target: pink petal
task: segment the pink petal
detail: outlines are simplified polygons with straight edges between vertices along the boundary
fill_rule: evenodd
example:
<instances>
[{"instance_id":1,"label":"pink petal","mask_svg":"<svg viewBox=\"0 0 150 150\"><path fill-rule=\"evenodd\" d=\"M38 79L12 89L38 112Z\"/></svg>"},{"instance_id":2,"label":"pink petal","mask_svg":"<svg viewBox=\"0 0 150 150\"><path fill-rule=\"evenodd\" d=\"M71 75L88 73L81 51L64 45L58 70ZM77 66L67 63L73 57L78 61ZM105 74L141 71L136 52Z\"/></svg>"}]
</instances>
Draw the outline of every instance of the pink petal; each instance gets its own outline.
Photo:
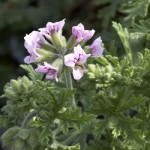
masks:
<instances>
[{"instance_id":1,"label":"pink petal","mask_svg":"<svg viewBox=\"0 0 150 150\"><path fill-rule=\"evenodd\" d=\"M102 42L101 37L98 37L92 44L90 47L92 51L93 52L91 52L93 57L101 57L104 49L102 46Z\"/></svg>"},{"instance_id":2,"label":"pink petal","mask_svg":"<svg viewBox=\"0 0 150 150\"><path fill-rule=\"evenodd\" d=\"M58 71L58 68L54 67L46 62L44 62L45 67L50 68L48 69L53 69L57 71Z\"/></svg>"},{"instance_id":3,"label":"pink petal","mask_svg":"<svg viewBox=\"0 0 150 150\"><path fill-rule=\"evenodd\" d=\"M33 48L32 46L31 46L25 41L24 44L24 46L31 55Z\"/></svg>"},{"instance_id":4,"label":"pink petal","mask_svg":"<svg viewBox=\"0 0 150 150\"><path fill-rule=\"evenodd\" d=\"M32 63L36 61L36 56L28 55L30 56L26 56L24 59L24 62L28 64Z\"/></svg>"},{"instance_id":5,"label":"pink petal","mask_svg":"<svg viewBox=\"0 0 150 150\"><path fill-rule=\"evenodd\" d=\"M76 25L78 26L73 26L72 29L72 33L76 38L76 43L78 43L82 41L83 40L87 41L87 40L91 39L95 32L95 30L91 29L93 30L85 30L83 24L79 23L81 24Z\"/></svg>"},{"instance_id":6,"label":"pink petal","mask_svg":"<svg viewBox=\"0 0 150 150\"><path fill-rule=\"evenodd\" d=\"M41 45L45 43L45 39L41 33L37 31L33 31L28 35L27 33L25 37L24 36L25 42L25 44L26 48L30 47L34 48L38 48L42 46Z\"/></svg>"},{"instance_id":7,"label":"pink petal","mask_svg":"<svg viewBox=\"0 0 150 150\"><path fill-rule=\"evenodd\" d=\"M41 73L46 73L46 79L55 79L57 81L59 80L57 78L58 68L52 66L46 62L44 62L44 66L38 66L35 70L36 72Z\"/></svg>"},{"instance_id":8,"label":"pink petal","mask_svg":"<svg viewBox=\"0 0 150 150\"><path fill-rule=\"evenodd\" d=\"M85 30L85 32L83 34L83 38L87 41L92 38L95 32L95 30L91 29L93 30Z\"/></svg>"},{"instance_id":9,"label":"pink petal","mask_svg":"<svg viewBox=\"0 0 150 150\"><path fill-rule=\"evenodd\" d=\"M46 26L47 31L50 33L53 31L54 32L60 32L62 29L65 23L65 19L63 19L63 20L58 22L52 23L53 22L48 22Z\"/></svg>"},{"instance_id":10,"label":"pink petal","mask_svg":"<svg viewBox=\"0 0 150 150\"><path fill-rule=\"evenodd\" d=\"M33 59L32 61L31 56L27 56L24 58L24 62L27 64L29 64L33 62Z\"/></svg>"},{"instance_id":11,"label":"pink petal","mask_svg":"<svg viewBox=\"0 0 150 150\"><path fill-rule=\"evenodd\" d=\"M73 68L73 78L76 80L78 80L82 78L83 74L85 69L81 67L80 67L76 66L78 67Z\"/></svg>"},{"instance_id":12,"label":"pink petal","mask_svg":"<svg viewBox=\"0 0 150 150\"><path fill-rule=\"evenodd\" d=\"M57 73L53 74L48 74L47 72L46 77L46 79L52 79L57 81L58 83Z\"/></svg>"},{"instance_id":13,"label":"pink petal","mask_svg":"<svg viewBox=\"0 0 150 150\"><path fill-rule=\"evenodd\" d=\"M38 66L35 70L36 72L41 73L47 73L47 72L49 68L48 68L45 66Z\"/></svg>"},{"instance_id":14,"label":"pink petal","mask_svg":"<svg viewBox=\"0 0 150 150\"><path fill-rule=\"evenodd\" d=\"M77 61L78 64L82 64L86 62L88 57L92 56L90 55L92 54L86 54L80 45L76 46L78 47L74 47L74 50L75 56L77 60Z\"/></svg>"},{"instance_id":15,"label":"pink petal","mask_svg":"<svg viewBox=\"0 0 150 150\"><path fill-rule=\"evenodd\" d=\"M74 67L76 62L75 57L76 56L72 53L70 54L68 54L64 56L64 64L69 67Z\"/></svg>"}]
</instances>

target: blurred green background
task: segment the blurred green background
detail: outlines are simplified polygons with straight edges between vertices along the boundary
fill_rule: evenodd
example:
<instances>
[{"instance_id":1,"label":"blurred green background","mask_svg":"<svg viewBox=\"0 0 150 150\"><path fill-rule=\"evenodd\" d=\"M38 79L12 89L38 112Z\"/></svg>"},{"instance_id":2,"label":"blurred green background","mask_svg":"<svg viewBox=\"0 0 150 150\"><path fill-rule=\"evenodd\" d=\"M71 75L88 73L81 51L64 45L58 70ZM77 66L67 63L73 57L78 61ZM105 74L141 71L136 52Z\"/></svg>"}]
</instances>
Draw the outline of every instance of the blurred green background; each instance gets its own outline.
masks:
<instances>
[{"instance_id":1,"label":"blurred green background","mask_svg":"<svg viewBox=\"0 0 150 150\"><path fill-rule=\"evenodd\" d=\"M31 31L36 30L41 27L45 27L46 23L49 21L53 22L58 21L66 17L66 22L63 33L68 37L71 33L71 27L79 23L83 23L86 29L95 29L96 31L95 37L101 36L107 48L112 41L110 40L118 38L115 32L111 26L113 21L117 21L121 22L125 15L125 14L120 11L121 6L125 0L114 0L116 1L108 0L0 0L0 96L3 92L3 88L6 83L11 79L16 79L20 75L24 74L23 70L18 66L24 63L23 61L25 56L27 55L27 51L24 47L24 37L26 33L30 33Z\"/></svg>"}]
</instances>

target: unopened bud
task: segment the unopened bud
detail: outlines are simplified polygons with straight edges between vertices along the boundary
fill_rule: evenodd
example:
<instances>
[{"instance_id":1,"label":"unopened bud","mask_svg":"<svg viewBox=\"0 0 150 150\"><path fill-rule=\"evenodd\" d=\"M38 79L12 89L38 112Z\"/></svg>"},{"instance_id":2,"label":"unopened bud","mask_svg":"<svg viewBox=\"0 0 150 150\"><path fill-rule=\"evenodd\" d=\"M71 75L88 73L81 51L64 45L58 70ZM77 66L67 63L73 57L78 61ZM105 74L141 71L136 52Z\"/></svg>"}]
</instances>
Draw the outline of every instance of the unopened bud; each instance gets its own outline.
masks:
<instances>
[{"instance_id":1,"label":"unopened bud","mask_svg":"<svg viewBox=\"0 0 150 150\"><path fill-rule=\"evenodd\" d=\"M42 49L38 49L36 50L40 55L41 56L37 57L36 62L41 62L48 61L49 63L49 60L53 60L53 59L57 58L58 54L48 51Z\"/></svg>"},{"instance_id":2,"label":"unopened bud","mask_svg":"<svg viewBox=\"0 0 150 150\"><path fill-rule=\"evenodd\" d=\"M56 58L52 64L52 66L59 68L58 69L58 73L61 73L63 70L63 60L61 58L57 58L57 60Z\"/></svg>"},{"instance_id":3,"label":"unopened bud","mask_svg":"<svg viewBox=\"0 0 150 150\"><path fill-rule=\"evenodd\" d=\"M43 49L47 51L50 51L54 53L57 53L57 50L52 46L54 45L52 45L48 43L49 44L43 44L41 47L41 49Z\"/></svg>"},{"instance_id":4,"label":"unopened bud","mask_svg":"<svg viewBox=\"0 0 150 150\"><path fill-rule=\"evenodd\" d=\"M10 82L13 87L13 89L18 90L19 88L19 83L15 80L11 80Z\"/></svg>"},{"instance_id":5,"label":"unopened bud","mask_svg":"<svg viewBox=\"0 0 150 150\"><path fill-rule=\"evenodd\" d=\"M109 63L106 58L102 57L101 56L98 60L98 62L99 62L105 66L109 64Z\"/></svg>"},{"instance_id":6,"label":"unopened bud","mask_svg":"<svg viewBox=\"0 0 150 150\"><path fill-rule=\"evenodd\" d=\"M76 40L75 36L72 35L69 39L67 44L67 48L68 50L72 50L74 46Z\"/></svg>"},{"instance_id":7,"label":"unopened bud","mask_svg":"<svg viewBox=\"0 0 150 150\"><path fill-rule=\"evenodd\" d=\"M60 49L62 47L61 42L59 36L56 32L51 32L51 36L53 43L56 47L56 48Z\"/></svg>"}]
</instances>

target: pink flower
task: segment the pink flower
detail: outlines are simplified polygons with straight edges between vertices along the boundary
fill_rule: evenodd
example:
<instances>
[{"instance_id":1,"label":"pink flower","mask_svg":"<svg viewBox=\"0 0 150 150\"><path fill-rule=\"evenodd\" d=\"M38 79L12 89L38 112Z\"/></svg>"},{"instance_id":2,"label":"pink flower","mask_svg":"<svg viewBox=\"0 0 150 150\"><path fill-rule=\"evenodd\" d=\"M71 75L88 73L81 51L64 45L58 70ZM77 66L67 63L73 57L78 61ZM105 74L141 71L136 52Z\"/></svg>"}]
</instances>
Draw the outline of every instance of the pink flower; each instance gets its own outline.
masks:
<instances>
[{"instance_id":1,"label":"pink flower","mask_svg":"<svg viewBox=\"0 0 150 150\"><path fill-rule=\"evenodd\" d=\"M26 36L24 38L25 40L24 45L28 52L29 52L29 56L25 57L24 62L28 64L34 62L35 62L36 59L39 55L36 51L35 49L38 48L40 48L43 43L44 45L45 41L45 40L43 36L40 32L36 31L32 31L29 35L27 33Z\"/></svg>"},{"instance_id":2,"label":"pink flower","mask_svg":"<svg viewBox=\"0 0 150 150\"><path fill-rule=\"evenodd\" d=\"M83 40L88 41L90 39L91 39L95 32L95 30L91 29L93 30L85 30L83 24L79 23L81 24L76 25L78 26L73 26L72 29L72 33L75 37L76 38L76 42L79 42Z\"/></svg>"},{"instance_id":3,"label":"pink flower","mask_svg":"<svg viewBox=\"0 0 150 150\"><path fill-rule=\"evenodd\" d=\"M73 70L73 75L74 79L79 80L83 75L83 71L84 73L85 68L83 64L88 60L86 59L92 55L90 54L86 54L83 49L82 49L80 45L76 46L78 47L74 47L74 53L71 53L64 56L64 64L67 66L72 68Z\"/></svg>"},{"instance_id":4,"label":"pink flower","mask_svg":"<svg viewBox=\"0 0 150 150\"><path fill-rule=\"evenodd\" d=\"M101 57L104 49L102 46L102 42L101 37L99 37L95 40L94 41L90 47L92 51L91 52L93 57Z\"/></svg>"},{"instance_id":5,"label":"pink flower","mask_svg":"<svg viewBox=\"0 0 150 150\"><path fill-rule=\"evenodd\" d=\"M24 36L25 41L25 45L24 43L26 49L30 48L31 49L38 48L42 47L40 46L45 43L45 39L41 33L37 31L33 31L28 35L27 33L25 37Z\"/></svg>"},{"instance_id":6,"label":"pink flower","mask_svg":"<svg viewBox=\"0 0 150 150\"><path fill-rule=\"evenodd\" d=\"M84 64L85 63L87 59L91 54L86 54L83 49L82 49L80 45L76 46L78 47L74 47L74 53L71 53L64 56L64 62L66 66L70 67L74 67L76 63L77 64Z\"/></svg>"},{"instance_id":7,"label":"pink flower","mask_svg":"<svg viewBox=\"0 0 150 150\"><path fill-rule=\"evenodd\" d=\"M51 34L51 32L55 32L60 33L61 32L63 27L65 23L65 19L61 20L63 21L55 22L56 23L49 22L47 23L45 28L40 28L39 31L41 31L42 34L46 36Z\"/></svg>"},{"instance_id":8,"label":"pink flower","mask_svg":"<svg viewBox=\"0 0 150 150\"><path fill-rule=\"evenodd\" d=\"M57 81L58 82L57 74L58 72L58 68L52 66L46 62L44 62L44 66L38 66L35 70L36 72L41 73L45 73L46 75L46 79L53 79Z\"/></svg>"}]
</instances>

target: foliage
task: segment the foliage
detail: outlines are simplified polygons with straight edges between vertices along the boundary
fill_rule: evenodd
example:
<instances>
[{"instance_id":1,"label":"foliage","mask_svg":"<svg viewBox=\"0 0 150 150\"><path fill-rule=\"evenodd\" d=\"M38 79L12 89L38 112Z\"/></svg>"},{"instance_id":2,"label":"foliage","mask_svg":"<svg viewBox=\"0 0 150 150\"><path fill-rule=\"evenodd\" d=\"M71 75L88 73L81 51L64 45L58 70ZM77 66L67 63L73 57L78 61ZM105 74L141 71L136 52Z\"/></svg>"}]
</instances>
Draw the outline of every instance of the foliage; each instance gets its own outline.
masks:
<instances>
[{"instance_id":1,"label":"foliage","mask_svg":"<svg viewBox=\"0 0 150 150\"><path fill-rule=\"evenodd\" d=\"M80 81L73 81L74 90L65 88L62 75L58 83L52 81L44 80L43 77L35 72L33 67L29 65L20 65L24 70L28 72L28 76L22 76L15 80L13 79L5 85L2 97L7 100L6 105L1 109L2 113L0 117L0 127L7 127L8 129L2 136L3 146L11 146L14 150L27 149L46 150L120 150L150 150L150 144L149 126L150 122L150 71L150 34L149 11L148 13L149 0L131 0L127 2L120 0L115 1L107 0L94 0L95 6L100 6L97 14L100 20L104 19L100 27L105 27L102 30L106 49L103 57L88 61L86 73ZM70 107L70 98L74 95L78 106L75 110ZM18 3L18 8L27 6L29 1L21 4L20 1L13 1ZM113 29L107 30L110 26L110 23L113 18L122 23L112 22ZM35 21L31 19L31 21L26 27L31 25ZM34 15L34 7L29 9ZM40 1L41 6L45 6L44 2ZM107 37L109 31L110 36Z\"/></svg>"}]
</instances>

